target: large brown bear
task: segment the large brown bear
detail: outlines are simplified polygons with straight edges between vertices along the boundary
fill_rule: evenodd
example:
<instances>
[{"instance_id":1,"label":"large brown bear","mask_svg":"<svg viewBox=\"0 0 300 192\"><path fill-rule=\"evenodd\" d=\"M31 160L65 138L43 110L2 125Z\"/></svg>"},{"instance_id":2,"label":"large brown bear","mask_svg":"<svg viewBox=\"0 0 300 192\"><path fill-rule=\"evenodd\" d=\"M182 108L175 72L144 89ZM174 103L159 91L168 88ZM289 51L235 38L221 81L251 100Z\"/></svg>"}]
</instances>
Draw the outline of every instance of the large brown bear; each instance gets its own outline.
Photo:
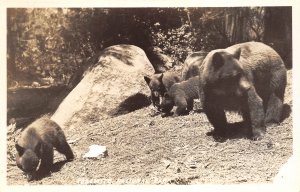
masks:
<instances>
[{"instance_id":1,"label":"large brown bear","mask_svg":"<svg viewBox=\"0 0 300 192\"><path fill-rule=\"evenodd\" d=\"M283 100L285 91L287 74L285 66L280 56L270 47L262 43L256 42L249 42L234 45L225 49L219 49L211 51L206 57L203 63L203 70L201 73L201 78L200 83L203 89L203 97L201 98L204 109L209 121L213 125L214 129L211 133L215 136L223 136L226 132L227 123L224 110L237 110L241 111L245 123L249 128L249 132L254 140L262 138L265 133L265 126L270 123L279 123L281 118L283 106Z\"/></svg>"},{"instance_id":2,"label":"large brown bear","mask_svg":"<svg viewBox=\"0 0 300 192\"><path fill-rule=\"evenodd\" d=\"M68 160L74 160L74 155L70 147L67 142L64 134L61 128L53 121L48 118L44 117L35 121L26 128L22 133L15 146L17 150L16 162L17 166L27 174L28 180L37 179L36 176L42 176L50 172L53 162L53 147L55 147L57 151L65 155ZM37 170L39 163L40 163L39 169Z\"/></svg>"},{"instance_id":3,"label":"large brown bear","mask_svg":"<svg viewBox=\"0 0 300 192\"><path fill-rule=\"evenodd\" d=\"M179 76L174 72L164 72L166 73L154 74L151 76L144 76L144 80L145 80L151 92L151 98L153 106L159 109L160 111L160 106L161 98L170 88L173 84L178 82L181 80Z\"/></svg>"}]
</instances>

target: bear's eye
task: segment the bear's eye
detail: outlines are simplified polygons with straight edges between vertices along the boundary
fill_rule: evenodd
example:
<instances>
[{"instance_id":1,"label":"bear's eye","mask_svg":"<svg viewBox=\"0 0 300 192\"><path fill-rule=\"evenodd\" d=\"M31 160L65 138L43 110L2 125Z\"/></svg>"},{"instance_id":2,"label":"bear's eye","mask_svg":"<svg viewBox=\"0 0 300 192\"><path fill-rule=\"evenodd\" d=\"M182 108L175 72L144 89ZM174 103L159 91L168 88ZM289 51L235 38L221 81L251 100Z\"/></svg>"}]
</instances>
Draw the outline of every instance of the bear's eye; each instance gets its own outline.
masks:
<instances>
[{"instance_id":1,"label":"bear's eye","mask_svg":"<svg viewBox=\"0 0 300 192\"><path fill-rule=\"evenodd\" d=\"M225 76L220 80L224 81L236 81L240 79L241 75L240 73L236 73L229 75Z\"/></svg>"}]
</instances>

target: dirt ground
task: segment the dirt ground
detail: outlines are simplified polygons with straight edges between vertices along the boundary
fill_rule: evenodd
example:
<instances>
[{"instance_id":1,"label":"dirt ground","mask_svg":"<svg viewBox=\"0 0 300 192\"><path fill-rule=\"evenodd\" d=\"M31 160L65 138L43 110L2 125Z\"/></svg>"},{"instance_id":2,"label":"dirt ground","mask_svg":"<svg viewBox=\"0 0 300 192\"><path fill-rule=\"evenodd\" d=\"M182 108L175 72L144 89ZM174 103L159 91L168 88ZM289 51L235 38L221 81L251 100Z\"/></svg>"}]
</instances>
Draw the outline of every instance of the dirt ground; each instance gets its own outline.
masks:
<instances>
[{"instance_id":1,"label":"dirt ground","mask_svg":"<svg viewBox=\"0 0 300 192\"><path fill-rule=\"evenodd\" d=\"M217 142L211 137L205 134L213 128L203 112L195 112L186 116L162 118L160 115L152 116L154 109L150 106L124 115L100 121L80 127L64 130L68 140L76 140L70 144L76 156L75 161L63 163L64 156L56 152L54 161L56 162L50 175L38 181L33 181L29 183L34 185L45 184L160 184L202 184L206 183L215 184L261 183L270 183L282 164L292 155L292 117L291 113L279 126L268 127L266 136L260 141L253 141L243 137L243 127L233 126L231 136L223 142ZM14 138L20 132L8 132L7 185L22 185L28 183L25 177L15 164ZM83 159L83 155L88 151L88 147L93 144L106 145L108 152L108 156L100 159ZM286 89L285 101L292 109L292 71L288 70L288 85ZM240 115L228 112L227 116L230 122L236 122L241 120Z\"/></svg>"}]
</instances>

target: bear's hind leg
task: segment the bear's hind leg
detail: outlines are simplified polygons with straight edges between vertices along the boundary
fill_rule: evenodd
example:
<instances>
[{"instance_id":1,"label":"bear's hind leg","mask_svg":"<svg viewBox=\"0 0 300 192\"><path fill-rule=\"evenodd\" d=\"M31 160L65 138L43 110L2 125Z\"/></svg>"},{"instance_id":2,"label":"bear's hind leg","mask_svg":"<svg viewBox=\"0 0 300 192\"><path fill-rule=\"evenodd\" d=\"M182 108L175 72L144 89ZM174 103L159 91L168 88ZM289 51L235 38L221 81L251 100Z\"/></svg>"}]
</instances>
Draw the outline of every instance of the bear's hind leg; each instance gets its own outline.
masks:
<instances>
[{"instance_id":1,"label":"bear's hind leg","mask_svg":"<svg viewBox=\"0 0 300 192\"><path fill-rule=\"evenodd\" d=\"M268 125L275 124L279 124L281 119L283 107L283 101L274 93L272 93L269 98L266 111L265 124Z\"/></svg>"},{"instance_id":2,"label":"bear's hind leg","mask_svg":"<svg viewBox=\"0 0 300 192\"><path fill-rule=\"evenodd\" d=\"M188 105L187 101L183 98L178 98L175 100L175 104L177 107L174 115L176 116L183 115L188 115L187 106Z\"/></svg>"},{"instance_id":3,"label":"bear's hind leg","mask_svg":"<svg viewBox=\"0 0 300 192\"><path fill-rule=\"evenodd\" d=\"M70 161L74 159L74 155L71 148L70 147L66 140L64 135L60 135L58 139L58 141L55 146L56 150L61 153L65 155L67 160Z\"/></svg>"},{"instance_id":4,"label":"bear's hind leg","mask_svg":"<svg viewBox=\"0 0 300 192\"><path fill-rule=\"evenodd\" d=\"M281 120L282 116L283 107L283 103L285 91L285 89L287 82L287 73L285 68L282 68L273 73L270 82L270 90L271 90L269 98L267 102L266 114L265 119L265 124L267 125L274 124L279 124Z\"/></svg>"}]
</instances>

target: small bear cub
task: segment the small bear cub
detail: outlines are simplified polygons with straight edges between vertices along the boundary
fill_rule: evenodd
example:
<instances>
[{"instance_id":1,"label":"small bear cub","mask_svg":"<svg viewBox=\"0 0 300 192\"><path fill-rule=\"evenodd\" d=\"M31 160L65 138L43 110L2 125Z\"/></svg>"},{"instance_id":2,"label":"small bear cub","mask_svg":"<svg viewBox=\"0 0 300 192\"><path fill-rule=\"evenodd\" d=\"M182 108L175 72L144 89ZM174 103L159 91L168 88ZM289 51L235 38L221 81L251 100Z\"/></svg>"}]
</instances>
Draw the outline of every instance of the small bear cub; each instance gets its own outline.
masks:
<instances>
[{"instance_id":1,"label":"small bear cub","mask_svg":"<svg viewBox=\"0 0 300 192\"><path fill-rule=\"evenodd\" d=\"M172 86L171 87L169 91L165 93L162 101L161 105L162 113L163 111L166 115L166 116L171 113L170 112L174 106L177 106L174 116L185 115L186 115L193 109L193 105L194 99L198 99L199 97L199 76L194 76L196 77L192 77L185 81L179 82L181 83L176 83Z\"/></svg>"},{"instance_id":2,"label":"small bear cub","mask_svg":"<svg viewBox=\"0 0 300 192\"><path fill-rule=\"evenodd\" d=\"M56 148L57 151L65 155L67 160L70 161L74 159L74 155L70 147L62 130L59 125L47 117L42 117L31 124L22 132L20 137L15 145L17 152L16 159L16 163L19 168L24 171L27 176L28 181L35 179L38 175L41 176L46 174L50 172L53 164L53 148ZM38 166L40 168L37 170Z\"/></svg>"},{"instance_id":3,"label":"small bear cub","mask_svg":"<svg viewBox=\"0 0 300 192\"><path fill-rule=\"evenodd\" d=\"M173 84L178 82L181 80L179 76L176 73L172 72L166 72L164 73L158 74L154 74L151 76L144 76L144 80L145 80L147 84L150 89L151 93L151 98L153 106L156 107L160 112L161 108L160 110L161 97L163 97L166 91L167 92Z\"/></svg>"}]
</instances>

